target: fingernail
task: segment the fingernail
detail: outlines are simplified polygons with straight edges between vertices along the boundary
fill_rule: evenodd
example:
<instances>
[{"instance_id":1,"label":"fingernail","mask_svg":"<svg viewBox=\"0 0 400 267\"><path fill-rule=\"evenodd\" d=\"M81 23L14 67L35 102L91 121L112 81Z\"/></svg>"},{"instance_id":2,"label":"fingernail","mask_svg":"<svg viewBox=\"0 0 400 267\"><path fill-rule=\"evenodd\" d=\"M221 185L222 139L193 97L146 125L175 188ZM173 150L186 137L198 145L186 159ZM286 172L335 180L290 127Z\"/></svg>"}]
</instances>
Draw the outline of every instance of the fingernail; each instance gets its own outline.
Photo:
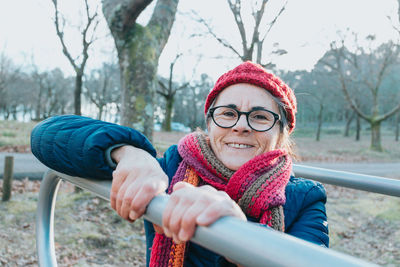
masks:
<instances>
[{"instance_id":1,"label":"fingernail","mask_svg":"<svg viewBox=\"0 0 400 267\"><path fill-rule=\"evenodd\" d=\"M180 244L181 242L177 237L176 235L173 235L173 240L176 244Z\"/></svg>"},{"instance_id":2,"label":"fingernail","mask_svg":"<svg viewBox=\"0 0 400 267\"><path fill-rule=\"evenodd\" d=\"M171 233L169 232L167 228L163 228L164 232L164 233L167 237L171 237Z\"/></svg>"},{"instance_id":3,"label":"fingernail","mask_svg":"<svg viewBox=\"0 0 400 267\"><path fill-rule=\"evenodd\" d=\"M185 241L186 241L190 238L188 238L188 234L185 230L181 229L179 232L178 236L180 240Z\"/></svg>"},{"instance_id":4,"label":"fingernail","mask_svg":"<svg viewBox=\"0 0 400 267\"><path fill-rule=\"evenodd\" d=\"M203 215L199 215L201 216L197 217L196 222L199 224L205 224L207 221L207 217Z\"/></svg>"},{"instance_id":5,"label":"fingernail","mask_svg":"<svg viewBox=\"0 0 400 267\"><path fill-rule=\"evenodd\" d=\"M130 219L132 220L136 220L137 219L137 215L134 211L130 211L129 216Z\"/></svg>"}]
</instances>

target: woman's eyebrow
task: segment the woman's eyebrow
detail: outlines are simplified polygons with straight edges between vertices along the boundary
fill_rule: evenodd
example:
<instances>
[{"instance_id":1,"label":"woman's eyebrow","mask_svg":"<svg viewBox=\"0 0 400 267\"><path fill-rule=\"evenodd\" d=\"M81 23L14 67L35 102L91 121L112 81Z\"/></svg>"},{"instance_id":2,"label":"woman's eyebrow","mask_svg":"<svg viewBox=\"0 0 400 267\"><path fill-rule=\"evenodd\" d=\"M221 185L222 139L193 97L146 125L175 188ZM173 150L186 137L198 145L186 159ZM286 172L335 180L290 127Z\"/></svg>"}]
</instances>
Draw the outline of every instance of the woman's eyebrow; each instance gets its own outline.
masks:
<instances>
[{"instance_id":1,"label":"woman's eyebrow","mask_svg":"<svg viewBox=\"0 0 400 267\"><path fill-rule=\"evenodd\" d=\"M259 106L255 106L251 108L251 111L256 110L260 110L260 109L264 110L267 108L265 107ZM229 104L225 106L232 108L237 109L237 105L233 104Z\"/></svg>"},{"instance_id":2,"label":"woman's eyebrow","mask_svg":"<svg viewBox=\"0 0 400 267\"><path fill-rule=\"evenodd\" d=\"M233 104L228 104L227 106L231 108L233 108L237 109L237 105Z\"/></svg>"},{"instance_id":3,"label":"woman's eyebrow","mask_svg":"<svg viewBox=\"0 0 400 267\"><path fill-rule=\"evenodd\" d=\"M255 106L251 108L251 111L256 110L264 110L267 108L265 107L259 106Z\"/></svg>"}]
</instances>

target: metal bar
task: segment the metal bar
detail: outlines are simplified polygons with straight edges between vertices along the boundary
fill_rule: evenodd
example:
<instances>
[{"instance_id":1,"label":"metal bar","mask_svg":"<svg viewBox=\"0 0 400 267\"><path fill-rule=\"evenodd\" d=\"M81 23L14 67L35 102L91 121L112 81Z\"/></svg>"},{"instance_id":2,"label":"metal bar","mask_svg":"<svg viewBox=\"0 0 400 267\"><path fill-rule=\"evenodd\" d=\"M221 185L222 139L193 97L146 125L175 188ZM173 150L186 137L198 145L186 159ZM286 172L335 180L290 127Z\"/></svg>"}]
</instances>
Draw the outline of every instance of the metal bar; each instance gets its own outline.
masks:
<instances>
[{"instance_id":1,"label":"metal bar","mask_svg":"<svg viewBox=\"0 0 400 267\"><path fill-rule=\"evenodd\" d=\"M286 234L271 230L253 223L247 223L231 217L225 217L220 219L208 227L197 227L195 236L190 240L240 264L247 266L355 266L377 266L371 263L325 248L310 243ZM67 175L52 171L53 176L56 175L78 186L80 186L94 193L104 199L109 200L111 182L73 177ZM168 195L162 195L154 198L147 208L144 218L152 222L160 225L162 220L162 213L168 200ZM52 229L53 220L48 220L48 226ZM52 250L50 254L54 254L54 245L46 248ZM41 266L56 266L50 265L42 264L43 260L39 260ZM43 194L48 194L47 190L43 190ZM38 234L37 239L44 238ZM55 201L52 197L49 202ZM45 204L42 200L39 204ZM47 247L42 244L42 248ZM46 263L50 262L47 258Z\"/></svg>"},{"instance_id":2,"label":"metal bar","mask_svg":"<svg viewBox=\"0 0 400 267\"><path fill-rule=\"evenodd\" d=\"M385 178L376 176L372 176L348 172L312 167L301 165L293 164L293 170L297 178L298 177L302 177L318 181L324 183L330 184L366 191L388 195L400 197L400 180Z\"/></svg>"},{"instance_id":3,"label":"metal bar","mask_svg":"<svg viewBox=\"0 0 400 267\"><path fill-rule=\"evenodd\" d=\"M60 184L61 180L55 172L49 169L44 175L43 179L41 183L39 197L38 202L36 222L36 243L39 265L42 266L57 266L56 258L55 254L54 237L54 230L53 225L55 204L57 192Z\"/></svg>"}]
</instances>

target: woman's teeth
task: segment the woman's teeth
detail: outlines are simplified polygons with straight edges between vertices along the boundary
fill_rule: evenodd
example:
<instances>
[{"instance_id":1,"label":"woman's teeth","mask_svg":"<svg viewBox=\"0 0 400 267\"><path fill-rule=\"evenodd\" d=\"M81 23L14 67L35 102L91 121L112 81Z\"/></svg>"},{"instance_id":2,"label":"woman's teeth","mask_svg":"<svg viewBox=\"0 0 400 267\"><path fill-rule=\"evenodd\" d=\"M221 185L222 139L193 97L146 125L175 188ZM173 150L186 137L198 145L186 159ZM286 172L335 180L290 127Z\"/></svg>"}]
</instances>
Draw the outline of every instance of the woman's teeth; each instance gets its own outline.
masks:
<instances>
[{"instance_id":1,"label":"woman's teeth","mask_svg":"<svg viewBox=\"0 0 400 267\"><path fill-rule=\"evenodd\" d=\"M227 144L229 147L236 148L248 148L252 147L252 146L244 144L229 143Z\"/></svg>"}]
</instances>

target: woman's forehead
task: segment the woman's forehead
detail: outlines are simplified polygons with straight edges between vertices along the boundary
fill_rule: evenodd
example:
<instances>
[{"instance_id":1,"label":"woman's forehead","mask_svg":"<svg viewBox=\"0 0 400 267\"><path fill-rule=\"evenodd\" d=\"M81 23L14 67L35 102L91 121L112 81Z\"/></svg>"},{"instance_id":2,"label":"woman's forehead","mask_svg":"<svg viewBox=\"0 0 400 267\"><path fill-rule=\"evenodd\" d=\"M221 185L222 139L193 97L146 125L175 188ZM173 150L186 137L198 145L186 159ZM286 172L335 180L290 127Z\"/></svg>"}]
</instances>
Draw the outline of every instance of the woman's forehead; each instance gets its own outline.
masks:
<instances>
[{"instance_id":1,"label":"woman's forehead","mask_svg":"<svg viewBox=\"0 0 400 267\"><path fill-rule=\"evenodd\" d=\"M254 85L242 83L244 84L238 84L232 85L224 89L218 96L216 100L215 105L234 105L238 107L245 106L251 108L255 107L272 108L277 108L277 105L272 96L266 89Z\"/></svg>"}]
</instances>

